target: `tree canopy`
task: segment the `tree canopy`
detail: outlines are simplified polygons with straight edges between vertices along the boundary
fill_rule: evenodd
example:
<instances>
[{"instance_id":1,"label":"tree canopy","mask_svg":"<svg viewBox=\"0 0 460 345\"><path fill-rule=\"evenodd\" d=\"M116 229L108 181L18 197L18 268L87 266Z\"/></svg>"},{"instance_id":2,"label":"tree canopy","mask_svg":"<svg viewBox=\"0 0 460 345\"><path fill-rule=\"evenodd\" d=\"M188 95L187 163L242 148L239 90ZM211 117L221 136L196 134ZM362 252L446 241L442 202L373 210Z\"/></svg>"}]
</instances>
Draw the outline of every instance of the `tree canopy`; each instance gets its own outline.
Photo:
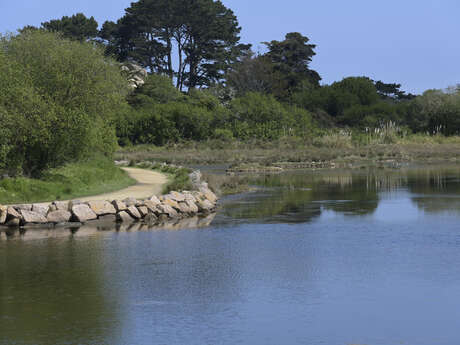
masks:
<instances>
[{"instance_id":1,"label":"tree canopy","mask_svg":"<svg viewBox=\"0 0 460 345\"><path fill-rule=\"evenodd\" d=\"M87 18L83 13L78 13L70 17L65 16L60 19L51 20L47 22L41 24L43 28L49 31L54 32L58 32L62 33L64 37L81 41L92 39L98 36L98 24L94 17Z\"/></svg>"},{"instance_id":2,"label":"tree canopy","mask_svg":"<svg viewBox=\"0 0 460 345\"><path fill-rule=\"evenodd\" d=\"M108 53L114 53L121 59L132 59L147 68L153 73L165 74L176 80L176 87L181 90L185 88L193 88L212 84L221 81L230 65L240 57L243 51L247 50L249 46L240 44L240 28L236 17L232 11L223 5L222 1L206 0L139 0L125 10L125 15L115 23L109 21L104 23L100 35L108 44Z\"/></svg>"}]
</instances>

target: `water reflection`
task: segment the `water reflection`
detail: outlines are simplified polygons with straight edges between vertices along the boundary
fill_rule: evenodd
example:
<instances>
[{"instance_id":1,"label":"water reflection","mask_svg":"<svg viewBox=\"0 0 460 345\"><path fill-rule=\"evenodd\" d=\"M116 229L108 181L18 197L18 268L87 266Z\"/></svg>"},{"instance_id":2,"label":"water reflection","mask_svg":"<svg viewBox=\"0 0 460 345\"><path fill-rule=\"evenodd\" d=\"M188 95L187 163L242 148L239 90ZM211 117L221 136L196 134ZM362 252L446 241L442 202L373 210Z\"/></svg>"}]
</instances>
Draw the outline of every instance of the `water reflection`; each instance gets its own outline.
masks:
<instances>
[{"instance_id":1,"label":"water reflection","mask_svg":"<svg viewBox=\"0 0 460 345\"><path fill-rule=\"evenodd\" d=\"M80 246L78 242L56 238L47 242L37 241L10 241L7 245L0 243L0 274L3 278L0 287L0 344L47 344L84 343L88 332L96 339L111 339L116 329L111 321L118 318L116 305L112 295L106 293L103 267L94 256L85 255L85 249Z\"/></svg>"},{"instance_id":2,"label":"water reflection","mask_svg":"<svg viewBox=\"0 0 460 345\"><path fill-rule=\"evenodd\" d=\"M315 221L325 210L348 216L369 216L373 215L381 203L389 198L395 197L401 197L402 193L409 193L409 200L415 204L421 212L434 213L453 212L460 213L460 166L428 167L424 166L399 169L389 169L314 171L295 171L282 174L261 176L253 178L252 183L263 188L241 199L228 199L220 221L232 221L236 220L289 223L299 223Z\"/></svg>"}]
</instances>

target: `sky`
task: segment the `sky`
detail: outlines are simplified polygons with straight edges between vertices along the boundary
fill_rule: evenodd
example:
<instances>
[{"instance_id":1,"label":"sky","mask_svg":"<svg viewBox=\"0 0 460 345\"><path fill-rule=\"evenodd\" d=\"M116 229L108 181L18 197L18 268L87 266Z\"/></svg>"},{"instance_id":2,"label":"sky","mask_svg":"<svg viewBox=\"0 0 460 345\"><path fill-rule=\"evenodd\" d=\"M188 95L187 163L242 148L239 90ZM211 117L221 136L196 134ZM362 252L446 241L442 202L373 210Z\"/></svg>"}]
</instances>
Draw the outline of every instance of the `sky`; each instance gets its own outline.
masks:
<instances>
[{"instance_id":1,"label":"sky","mask_svg":"<svg viewBox=\"0 0 460 345\"><path fill-rule=\"evenodd\" d=\"M299 32L310 38L310 42L317 45L316 52L311 67L319 72L323 79L321 83L328 84L349 76L367 76L375 80L402 83L402 89L417 94L429 89L446 87L460 83L460 0L388 0L384 1L370 0L286 0L282 1L266 0L223 0L224 4L235 12L242 28L241 36L242 42L253 44L253 50L263 51L263 46L260 42L274 40L282 40L287 32ZM26 25L38 26L42 22L81 12L88 16L94 16L100 25L106 20L118 20L132 1L120 0L63 0L0 0L0 33L12 32Z\"/></svg>"}]
</instances>

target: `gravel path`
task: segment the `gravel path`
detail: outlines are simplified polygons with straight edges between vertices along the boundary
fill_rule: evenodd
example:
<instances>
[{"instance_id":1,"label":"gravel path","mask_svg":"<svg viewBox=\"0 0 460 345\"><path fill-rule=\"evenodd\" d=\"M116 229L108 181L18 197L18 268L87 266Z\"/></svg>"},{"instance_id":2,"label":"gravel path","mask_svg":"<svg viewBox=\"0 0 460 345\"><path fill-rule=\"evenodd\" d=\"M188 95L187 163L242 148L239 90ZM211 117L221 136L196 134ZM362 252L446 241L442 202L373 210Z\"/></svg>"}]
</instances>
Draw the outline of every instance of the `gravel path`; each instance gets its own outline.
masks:
<instances>
[{"instance_id":1,"label":"gravel path","mask_svg":"<svg viewBox=\"0 0 460 345\"><path fill-rule=\"evenodd\" d=\"M161 173L150 170L135 168L127 168L121 168L128 173L130 177L137 181L137 184L118 191L114 192L87 197L77 198L84 202L98 200L122 200L126 198L131 197L138 199L145 199L153 195L161 195L164 186L168 181L167 176Z\"/></svg>"}]
</instances>

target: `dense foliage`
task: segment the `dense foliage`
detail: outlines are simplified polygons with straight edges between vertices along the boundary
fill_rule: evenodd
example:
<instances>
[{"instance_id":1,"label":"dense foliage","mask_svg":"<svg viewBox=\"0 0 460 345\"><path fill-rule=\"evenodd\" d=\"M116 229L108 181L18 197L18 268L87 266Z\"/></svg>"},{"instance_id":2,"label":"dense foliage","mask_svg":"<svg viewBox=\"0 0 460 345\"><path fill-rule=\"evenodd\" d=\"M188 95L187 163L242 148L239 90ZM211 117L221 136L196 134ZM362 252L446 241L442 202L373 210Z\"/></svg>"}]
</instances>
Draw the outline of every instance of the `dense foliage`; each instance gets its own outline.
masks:
<instances>
[{"instance_id":1,"label":"dense foliage","mask_svg":"<svg viewBox=\"0 0 460 345\"><path fill-rule=\"evenodd\" d=\"M126 83L115 63L104 56L102 51L90 44L64 40L56 34L42 31L25 31L19 35L2 38L0 42L0 121L3 134L0 138L0 168L11 174L39 175L44 169L61 165L67 162L84 158L96 152L110 155L116 147L116 138L113 126L117 119L117 114L123 105L127 90Z\"/></svg>"},{"instance_id":2,"label":"dense foliage","mask_svg":"<svg viewBox=\"0 0 460 345\"><path fill-rule=\"evenodd\" d=\"M105 22L99 30L97 22L81 13L44 22L40 28L28 26L19 30L19 34L1 38L0 44L0 171L12 175L40 175L44 170L85 158L97 151L109 157L118 145L145 144L163 145L183 141L217 139L224 143L237 139L247 141L255 139L265 141L289 137L311 143L322 142L313 138L324 133L323 128L351 129L355 133L364 133L391 125L405 132L452 135L460 133L460 93L458 87L447 90L430 90L417 97L402 91L400 84L375 81L366 77L348 77L328 85L320 85L321 77L310 65L318 49L308 37L296 32L287 33L282 41L274 40L262 43L267 47L264 53L256 53L240 41L240 29L236 15L219 0L139 0L126 9L124 15L116 22ZM129 92L127 79L120 71L123 63L141 65L150 75Z\"/></svg>"}]
</instances>

